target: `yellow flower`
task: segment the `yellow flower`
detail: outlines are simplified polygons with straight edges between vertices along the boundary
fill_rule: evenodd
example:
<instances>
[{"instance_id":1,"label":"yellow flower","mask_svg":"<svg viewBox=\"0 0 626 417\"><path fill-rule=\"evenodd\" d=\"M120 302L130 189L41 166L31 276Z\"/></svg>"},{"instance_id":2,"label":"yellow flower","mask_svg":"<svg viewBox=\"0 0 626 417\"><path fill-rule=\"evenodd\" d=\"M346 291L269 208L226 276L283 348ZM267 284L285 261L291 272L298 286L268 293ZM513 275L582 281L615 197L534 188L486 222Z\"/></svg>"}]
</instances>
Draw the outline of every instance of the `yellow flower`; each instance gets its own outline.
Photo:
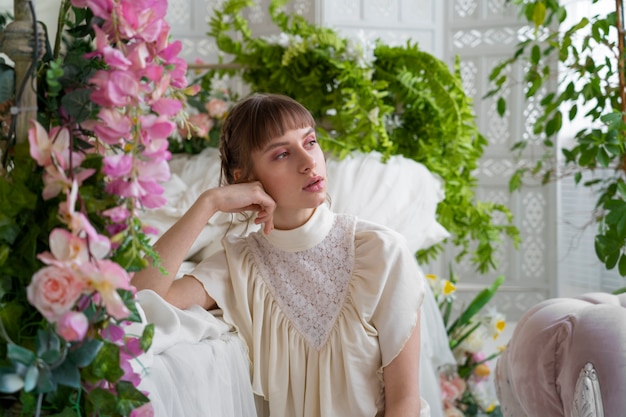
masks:
<instances>
[{"instance_id":1,"label":"yellow flower","mask_svg":"<svg viewBox=\"0 0 626 417\"><path fill-rule=\"evenodd\" d=\"M476 376L481 377L485 377L489 376L491 372L488 366L489 365L487 365L483 363L476 366L473 371Z\"/></svg>"},{"instance_id":2,"label":"yellow flower","mask_svg":"<svg viewBox=\"0 0 626 417\"><path fill-rule=\"evenodd\" d=\"M434 283L437 279L437 275L435 274L425 274L425 278L426 278L432 283Z\"/></svg>"},{"instance_id":3,"label":"yellow flower","mask_svg":"<svg viewBox=\"0 0 626 417\"><path fill-rule=\"evenodd\" d=\"M506 322L504 319L500 319L496 321L495 326L496 331L493 335L494 340L502 333L506 326Z\"/></svg>"},{"instance_id":4,"label":"yellow flower","mask_svg":"<svg viewBox=\"0 0 626 417\"><path fill-rule=\"evenodd\" d=\"M443 293L446 297L447 296L451 294L456 291L456 286L451 282L449 280L445 280L444 282Z\"/></svg>"},{"instance_id":5,"label":"yellow flower","mask_svg":"<svg viewBox=\"0 0 626 417\"><path fill-rule=\"evenodd\" d=\"M489 405L485 411L488 413L492 412L496 407L496 404L493 403Z\"/></svg>"}]
</instances>

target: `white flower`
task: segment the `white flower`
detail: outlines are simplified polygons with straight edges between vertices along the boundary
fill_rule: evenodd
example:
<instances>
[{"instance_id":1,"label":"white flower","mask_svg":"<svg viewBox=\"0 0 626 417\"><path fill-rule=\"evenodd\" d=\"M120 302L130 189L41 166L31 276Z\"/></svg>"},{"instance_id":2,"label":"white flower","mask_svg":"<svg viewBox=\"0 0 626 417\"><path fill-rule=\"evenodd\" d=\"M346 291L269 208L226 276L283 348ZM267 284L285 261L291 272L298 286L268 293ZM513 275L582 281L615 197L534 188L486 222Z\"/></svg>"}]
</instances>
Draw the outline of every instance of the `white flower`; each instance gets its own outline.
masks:
<instances>
[{"instance_id":1,"label":"white flower","mask_svg":"<svg viewBox=\"0 0 626 417\"><path fill-rule=\"evenodd\" d=\"M476 328L469 336L462 341L458 348L463 351L473 354L479 352L482 348L484 344L484 340L488 337L488 334L485 327L482 325ZM467 328L463 328L466 329L473 325L470 323Z\"/></svg>"},{"instance_id":2,"label":"white flower","mask_svg":"<svg viewBox=\"0 0 626 417\"><path fill-rule=\"evenodd\" d=\"M506 326L506 320L504 314L497 311L495 307L490 307L486 312L481 318L481 322L485 327L489 333L489 334L494 340L502 333Z\"/></svg>"}]
</instances>

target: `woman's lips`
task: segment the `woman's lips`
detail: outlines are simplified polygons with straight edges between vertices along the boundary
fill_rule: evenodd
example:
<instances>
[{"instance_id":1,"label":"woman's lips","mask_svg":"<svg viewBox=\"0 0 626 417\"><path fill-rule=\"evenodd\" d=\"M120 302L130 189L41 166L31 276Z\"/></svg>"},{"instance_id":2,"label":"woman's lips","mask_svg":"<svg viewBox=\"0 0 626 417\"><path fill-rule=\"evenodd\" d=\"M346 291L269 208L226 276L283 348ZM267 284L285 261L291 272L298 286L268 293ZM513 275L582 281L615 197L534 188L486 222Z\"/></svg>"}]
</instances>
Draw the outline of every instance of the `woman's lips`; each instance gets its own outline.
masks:
<instances>
[{"instance_id":1,"label":"woman's lips","mask_svg":"<svg viewBox=\"0 0 626 417\"><path fill-rule=\"evenodd\" d=\"M325 186L325 182L323 178L321 177L314 177L303 189L304 191L313 192L318 192L323 190Z\"/></svg>"}]
</instances>

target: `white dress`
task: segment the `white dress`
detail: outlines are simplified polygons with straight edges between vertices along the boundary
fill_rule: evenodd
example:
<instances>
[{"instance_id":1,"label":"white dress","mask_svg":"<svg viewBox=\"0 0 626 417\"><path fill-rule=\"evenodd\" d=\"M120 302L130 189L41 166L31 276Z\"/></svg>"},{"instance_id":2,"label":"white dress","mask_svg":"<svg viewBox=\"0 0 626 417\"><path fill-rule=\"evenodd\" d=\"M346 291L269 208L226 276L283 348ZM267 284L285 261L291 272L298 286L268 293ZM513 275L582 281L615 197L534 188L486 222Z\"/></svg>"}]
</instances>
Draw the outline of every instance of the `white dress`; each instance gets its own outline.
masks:
<instances>
[{"instance_id":1,"label":"white dress","mask_svg":"<svg viewBox=\"0 0 626 417\"><path fill-rule=\"evenodd\" d=\"M247 347L252 369L252 390L269 402L269 412L272 417L306 417L337 416L372 417L383 414L384 406L382 368L390 363L402 349L420 317L421 306L425 291L422 273L400 234L389 229L345 214L334 214L324 205L317 209L309 221L299 228L288 231L273 230L268 236L258 231L245 237L229 236L223 241L225 251L216 253L199 264L190 275L195 276L224 311L224 320L235 326ZM422 401L422 416L429 415L428 404Z\"/></svg>"}]
</instances>

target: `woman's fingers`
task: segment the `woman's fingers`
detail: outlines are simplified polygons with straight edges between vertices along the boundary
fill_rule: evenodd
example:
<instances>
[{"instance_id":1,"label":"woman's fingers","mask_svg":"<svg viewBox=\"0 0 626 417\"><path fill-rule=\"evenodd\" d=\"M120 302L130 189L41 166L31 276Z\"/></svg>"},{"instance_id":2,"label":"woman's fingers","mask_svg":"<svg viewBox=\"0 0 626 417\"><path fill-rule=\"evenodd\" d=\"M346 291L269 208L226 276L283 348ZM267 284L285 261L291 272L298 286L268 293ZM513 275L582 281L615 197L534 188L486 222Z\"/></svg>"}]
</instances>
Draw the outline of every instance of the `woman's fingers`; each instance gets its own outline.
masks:
<instances>
[{"instance_id":1,"label":"woman's fingers","mask_svg":"<svg viewBox=\"0 0 626 417\"><path fill-rule=\"evenodd\" d=\"M225 212L229 212L234 213L248 211L254 211L257 213L255 221L256 224L264 223L264 232L269 233L273 228L273 216L276 206L275 201L265 191L260 182L256 182L242 183L230 185L213 190L218 192L218 210Z\"/></svg>"}]
</instances>

